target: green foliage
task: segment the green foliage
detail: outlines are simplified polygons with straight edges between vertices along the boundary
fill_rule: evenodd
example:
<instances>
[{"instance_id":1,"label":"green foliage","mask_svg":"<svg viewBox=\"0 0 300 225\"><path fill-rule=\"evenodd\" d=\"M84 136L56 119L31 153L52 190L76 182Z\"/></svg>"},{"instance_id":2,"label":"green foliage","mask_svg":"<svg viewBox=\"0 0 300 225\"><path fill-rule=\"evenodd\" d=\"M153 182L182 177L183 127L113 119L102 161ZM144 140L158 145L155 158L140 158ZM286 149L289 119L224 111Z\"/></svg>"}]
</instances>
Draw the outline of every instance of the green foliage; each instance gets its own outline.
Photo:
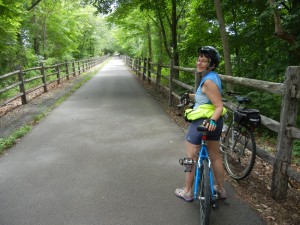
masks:
<instances>
[{"instance_id":1,"label":"green foliage","mask_svg":"<svg viewBox=\"0 0 300 225\"><path fill-rule=\"evenodd\" d=\"M0 153L16 144L18 140L19 139L29 132L32 128L31 126L25 125L15 132L8 137L6 138L0 138Z\"/></svg>"},{"instance_id":2,"label":"green foliage","mask_svg":"<svg viewBox=\"0 0 300 225\"><path fill-rule=\"evenodd\" d=\"M112 36L104 17L96 14L96 9L89 5L84 5L80 0L64 0L60 1L52 0L42 0L39 4L29 11L27 10L33 1L25 0L20 1L0 1L0 75L13 71L20 65L24 68L29 68L39 66L42 61L48 65L54 62L60 62L65 60L80 59L89 57L100 56L107 52L107 49L113 49L109 52L114 52L112 45L113 41L110 37Z\"/></svg>"},{"instance_id":3,"label":"green foliage","mask_svg":"<svg viewBox=\"0 0 300 225\"><path fill-rule=\"evenodd\" d=\"M295 158L294 162L295 161L297 161L295 162L300 163L300 142L299 140L295 140L293 144L293 155Z\"/></svg>"},{"instance_id":4,"label":"green foliage","mask_svg":"<svg viewBox=\"0 0 300 225\"><path fill-rule=\"evenodd\" d=\"M18 43L19 39L17 34L21 26L21 22L24 15L25 10L23 8L23 3L26 1L4 1L0 0L0 47L1 51L0 56L0 73L2 73L6 68L11 71L15 69L14 65L9 64L12 61L17 60L17 53L19 52Z\"/></svg>"}]
</instances>

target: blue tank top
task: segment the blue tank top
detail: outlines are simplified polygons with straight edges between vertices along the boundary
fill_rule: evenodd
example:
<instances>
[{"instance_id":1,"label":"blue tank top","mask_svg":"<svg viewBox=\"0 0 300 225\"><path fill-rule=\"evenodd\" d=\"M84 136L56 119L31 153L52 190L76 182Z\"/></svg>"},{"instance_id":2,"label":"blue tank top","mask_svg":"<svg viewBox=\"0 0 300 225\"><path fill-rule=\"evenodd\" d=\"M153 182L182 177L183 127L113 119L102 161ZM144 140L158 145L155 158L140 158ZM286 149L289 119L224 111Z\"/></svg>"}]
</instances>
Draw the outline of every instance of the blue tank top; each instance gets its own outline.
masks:
<instances>
[{"instance_id":1,"label":"blue tank top","mask_svg":"<svg viewBox=\"0 0 300 225\"><path fill-rule=\"evenodd\" d=\"M217 73L213 71L212 71L207 74L201 79L200 84L195 94L195 102L194 109L199 108L197 107L203 104L211 104L211 103L207 96L203 93L202 92L202 88L203 84L206 80L210 80L214 82L217 86L221 94L222 92L221 81Z\"/></svg>"}]
</instances>

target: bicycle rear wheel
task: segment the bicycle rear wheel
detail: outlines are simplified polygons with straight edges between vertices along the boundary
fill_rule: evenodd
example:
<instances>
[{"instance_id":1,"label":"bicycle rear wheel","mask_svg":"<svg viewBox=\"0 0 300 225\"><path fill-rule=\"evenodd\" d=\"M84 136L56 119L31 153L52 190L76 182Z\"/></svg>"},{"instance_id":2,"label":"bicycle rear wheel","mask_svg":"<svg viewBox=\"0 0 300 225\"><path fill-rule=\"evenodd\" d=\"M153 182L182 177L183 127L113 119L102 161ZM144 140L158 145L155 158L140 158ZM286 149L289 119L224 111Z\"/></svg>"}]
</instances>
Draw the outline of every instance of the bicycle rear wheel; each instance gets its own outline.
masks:
<instances>
[{"instance_id":1,"label":"bicycle rear wheel","mask_svg":"<svg viewBox=\"0 0 300 225\"><path fill-rule=\"evenodd\" d=\"M255 140L253 134L247 127L243 125L237 124L238 125L231 126L227 132L225 137L222 142L222 148L224 152L224 162L225 168L230 176L236 180L241 180L246 178L251 172L253 168L255 162L256 154L256 145ZM232 132L233 126L234 128Z\"/></svg>"},{"instance_id":2,"label":"bicycle rear wheel","mask_svg":"<svg viewBox=\"0 0 300 225\"><path fill-rule=\"evenodd\" d=\"M199 191L199 194L198 199L199 197L200 211L200 225L208 225L209 223L209 217L211 209L211 191L210 187L209 170L208 163L207 159L202 161L201 176Z\"/></svg>"}]
</instances>

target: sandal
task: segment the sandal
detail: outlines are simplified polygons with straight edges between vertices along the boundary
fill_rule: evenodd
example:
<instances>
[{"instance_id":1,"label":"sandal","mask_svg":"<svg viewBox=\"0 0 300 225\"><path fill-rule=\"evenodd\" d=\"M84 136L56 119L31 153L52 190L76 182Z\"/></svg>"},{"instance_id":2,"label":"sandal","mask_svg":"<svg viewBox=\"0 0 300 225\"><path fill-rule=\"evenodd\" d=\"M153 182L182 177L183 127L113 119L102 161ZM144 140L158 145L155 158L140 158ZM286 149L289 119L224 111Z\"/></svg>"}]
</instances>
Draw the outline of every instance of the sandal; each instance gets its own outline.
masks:
<instances>
[{"instance_id":1,"label":"sandal","mask_svg":"<svg viewBox=\"0 0 300 225\"><path fill-rule=\"evenodd\" d=\"M226 199L227 197L226 192L224 188L220 191L219 189L218 191L218 186L216 185L214 185L214 190L217 194L218 195L218 199Z\"/></svg>"}]
</instances>

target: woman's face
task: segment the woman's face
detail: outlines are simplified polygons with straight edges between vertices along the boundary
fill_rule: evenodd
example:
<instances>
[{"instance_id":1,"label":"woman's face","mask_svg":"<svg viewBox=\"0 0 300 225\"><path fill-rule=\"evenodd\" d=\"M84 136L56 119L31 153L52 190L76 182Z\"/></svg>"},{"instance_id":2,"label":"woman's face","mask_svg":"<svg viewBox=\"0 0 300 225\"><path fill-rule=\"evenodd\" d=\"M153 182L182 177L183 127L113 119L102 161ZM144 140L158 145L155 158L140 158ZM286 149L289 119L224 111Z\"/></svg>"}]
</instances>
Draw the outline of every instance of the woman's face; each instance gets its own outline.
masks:
<instances>
[{"instance_id":1,"label":"woman's face","mask_svg":"<svg viewBox=\"0 0 300 225\"><path fill-rule=\"evenodd\" d=\"M209 59L203 55L199 55L199 56L197 60L196 65L197 72L202 72L208 68Z\"/></svg>"}]
</instances>

